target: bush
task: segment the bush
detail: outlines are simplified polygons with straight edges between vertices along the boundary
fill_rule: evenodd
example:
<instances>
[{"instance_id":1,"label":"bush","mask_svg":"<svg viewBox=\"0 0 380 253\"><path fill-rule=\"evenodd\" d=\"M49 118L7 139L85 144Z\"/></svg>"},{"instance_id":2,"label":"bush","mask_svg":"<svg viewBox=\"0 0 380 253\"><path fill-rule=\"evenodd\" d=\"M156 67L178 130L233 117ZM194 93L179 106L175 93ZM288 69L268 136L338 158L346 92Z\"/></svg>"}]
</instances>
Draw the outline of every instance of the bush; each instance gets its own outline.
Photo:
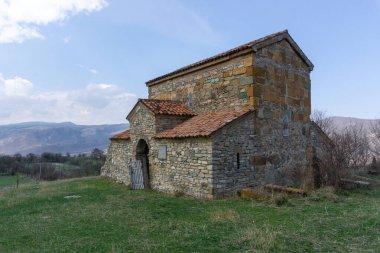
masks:
<instances>
[{"instance_id":1,"label":"bush","mask_svg":"<svg viewBox=\"0 0 380 253\"><path fill-rule=\"evenodd\" d=\"M255 190L250 188L242 188L238 193L238 194L242 199L251 200L264 201L269 199L268 195L264 192L259 190Z\"/></svg>"},{"instance_id":2,"label":"bush","mask_svg":"<svg viewBox=\"0 0 380 253\"><path fill-rule=\"evenodd\" d=\"M339 196L336 194L336 190L334 187L330 186L328 186L320 188L317 190L312 194L312 198L315 200L320 200L336 202L339 200Z\"/></svg>"},{"instance_id":3,"label":"bush","mask_svg":"<svg viewBox=\"0 0 380 253\"><path fill-rule=\"evenodd\" d=\"M287 194L280 194L272 196L272 202L277 206L281 206L285 205L289 203L289 198Z\"/></svg>"}]
</instances>

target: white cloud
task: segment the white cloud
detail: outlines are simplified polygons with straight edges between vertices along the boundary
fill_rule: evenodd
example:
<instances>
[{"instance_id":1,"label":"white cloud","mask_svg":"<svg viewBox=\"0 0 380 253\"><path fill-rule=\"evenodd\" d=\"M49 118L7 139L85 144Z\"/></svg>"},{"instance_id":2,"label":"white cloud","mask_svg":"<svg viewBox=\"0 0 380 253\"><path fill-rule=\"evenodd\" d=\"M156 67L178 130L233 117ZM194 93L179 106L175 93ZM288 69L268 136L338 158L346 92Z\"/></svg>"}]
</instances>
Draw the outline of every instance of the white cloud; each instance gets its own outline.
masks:
<instances>
[{"instance_id":1,"label":"white cloud","mask_svg":"<svg viewBox=\"0 0 380 253\"><path fill-rule=\"evenodd\" d=\"M30 121L39 121L58 122L69 121L80 124L105 124L126 122L125 117L137 100L137 96L124 90L120 87L114 84L101 83L97 84L90 84L84 87L68 91L62 90L58 91L40 92L35 89L31 81L18 77L7 79L0 74L0 124L5 124Z\"/></svg>"},{"instance_id":2,"label":"white cloud","mask_svg":"<svg viewBox=\"0 0 380 253\"><path fill-rule=\"evenodd\" d=\"M38 26L45 25L56 22L61 22L73 15L83 12L90 13L88 12L98 11L107 6L107 2L104 0L0 0L0 43L9 43L16 42L20 43L28 39L45 37L38 31Z\"/></svg>"},{"instance_id":3,"label":"white cloud","mask_svg":"<svg viewBox=\"0 0 380 253\"><path fill-rule=\"evenodd\" d=\"M0 73L0 96L2 91L5 96L24 96L32 89L33 85L31 82L25 79L16 76L16 77L9 79L4 79L4 78Z\"/></svg>"}]
</instances>

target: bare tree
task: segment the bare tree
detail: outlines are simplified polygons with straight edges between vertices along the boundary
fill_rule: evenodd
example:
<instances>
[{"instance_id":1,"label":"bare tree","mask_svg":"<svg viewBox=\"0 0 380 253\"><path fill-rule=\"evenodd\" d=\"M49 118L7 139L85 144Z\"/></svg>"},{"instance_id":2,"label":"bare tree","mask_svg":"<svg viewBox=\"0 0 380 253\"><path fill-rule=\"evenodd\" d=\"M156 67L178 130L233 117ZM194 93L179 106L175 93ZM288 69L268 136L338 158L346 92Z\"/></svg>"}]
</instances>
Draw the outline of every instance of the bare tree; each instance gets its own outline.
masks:
<instances>
[{"instance_id":1,"label":"bare tree","mask_svg":"<svg viewBox=\"0 0 380 253\"><path fill-rule=\"evenodd\" d=\"M380 119L379 119L375 121L371 124L371 130L372 152L378 157L380 157Z\"/></svg>"},{"instance_id":2,"label":"bare tree","mask_svg":"<svg viewBox=\"0 0 380 253\"><path fill-rule=\"evenodd\" d=\"M319 128L326 134L329 136L332 135L335 130L335 126L334 125L331 117L328 117L327 112L323 110L314 109L311 115L311 120L315 123L316 123Z\"/></svg>"},{"instance_id":3,"label":"bare tree","mask_svg":"<svg viewBox=\"0 0 380 253\"><path fill-rule=\"evenodd\" d=\"M371 153L370 152L370 146L368 137L367 133L364 129L362 124L350 124L338 132L334 132L332 140L333 138L334 145L345 166L352 169L357 169L365 167L369 161Z\"/></svg>"},{"instance_id":4,"label":"bare tree","mask_svg":"<svg viewBox=\"0 0 380 253\"><path fill-rule=\"evenodd\" d=\"M369 139L363 125L350 123L344 128L339 130L335 128L331 119L326 116L326 112L316 110L313 112L312 119L316 124L321 132L317 136L317 148L314 144L314 167L316 175L315 179L319 180L320 185L330 184L337 185L342 177L348 177L351 173L367 165L371 156Z\"/></svg>"}]
</instances>

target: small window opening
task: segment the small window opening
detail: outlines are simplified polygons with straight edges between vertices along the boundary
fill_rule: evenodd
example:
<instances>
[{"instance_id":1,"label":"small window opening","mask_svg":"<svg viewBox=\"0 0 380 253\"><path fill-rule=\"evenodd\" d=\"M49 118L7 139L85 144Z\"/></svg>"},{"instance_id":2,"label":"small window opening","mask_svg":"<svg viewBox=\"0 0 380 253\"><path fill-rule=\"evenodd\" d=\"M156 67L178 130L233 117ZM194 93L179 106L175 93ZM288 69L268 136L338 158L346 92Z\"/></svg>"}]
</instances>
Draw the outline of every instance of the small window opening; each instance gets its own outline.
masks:
<instances>
[{"instance_id":1,"label":"small window opening","mask_svg":"<svg viewBox=\"0 0 380 253\"><path fill-rule=\"evenodd\" d=\"M237 166L237 170L241 169L240 168L240 153L237 153L236 158Z\"/></svg>"},{"instance_id":2,"label":"small window opening","mask_svg":"<svg viewBox=\"0 0 380 253\"><path fill-rule=\"evenodd\" d=\"M193 105L193 102L192 93L189 93L188 95L188 99L187 104L190 109L192 109Z\"/></svg>"},{"instance_id":3,"label":"small window opening","mask_svg":"<svg viewBox=\"0 0 380 253\"><path fill-rule=\"evenodd\" d=\"M285 137L289 136L289 129L290 117L290 113L288 112L284 112L282 116L282 128L283 136Z\"/></svg>"}]
</instances>

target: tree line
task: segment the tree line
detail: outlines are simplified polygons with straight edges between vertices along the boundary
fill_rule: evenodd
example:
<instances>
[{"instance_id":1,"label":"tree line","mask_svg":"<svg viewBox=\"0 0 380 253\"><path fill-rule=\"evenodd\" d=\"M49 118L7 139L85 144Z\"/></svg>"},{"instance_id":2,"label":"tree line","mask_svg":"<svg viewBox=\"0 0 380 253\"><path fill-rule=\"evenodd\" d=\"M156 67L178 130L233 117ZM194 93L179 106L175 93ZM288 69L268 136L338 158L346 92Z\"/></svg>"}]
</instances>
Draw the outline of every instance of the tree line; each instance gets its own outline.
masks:
<instances>
[{"instance_id":1,"label":"tree line","mask_svg":"<svg viewBox=\"0 0 380 253\"><path fill-rule=\"evenodd\" d=\"M20 154L8 155L0 155L0 175L14 175L18 172L36 179L45 180L53 180L85 176L98 175L100 174L100 170L105 161L105 156L103 151L96 148L89 154L84 154L72 155L68 153L65 154L45 152L39 155L31 153L24 156Z\"/></svg>"},{"instance_id":2,"label":"tree line","mask_svg":"<svg viewBox=\"0 0 380 253\"><path fill-rule=\"evenodd\" d=\"M376 174L380 174L380 120L375 120L371 125L369 130L364 128L363 124L353 122L339 129L334 125L332 119L327 116L326 112L315 110L312 115L312 121L327 135L328 139L323 148L324 152L319 157L315 157L314 165L318 170L320 184L330 184L337 185L342 178L349 177L356 175L360 172L364 172Z\"/></svg>"}]
</instances>

